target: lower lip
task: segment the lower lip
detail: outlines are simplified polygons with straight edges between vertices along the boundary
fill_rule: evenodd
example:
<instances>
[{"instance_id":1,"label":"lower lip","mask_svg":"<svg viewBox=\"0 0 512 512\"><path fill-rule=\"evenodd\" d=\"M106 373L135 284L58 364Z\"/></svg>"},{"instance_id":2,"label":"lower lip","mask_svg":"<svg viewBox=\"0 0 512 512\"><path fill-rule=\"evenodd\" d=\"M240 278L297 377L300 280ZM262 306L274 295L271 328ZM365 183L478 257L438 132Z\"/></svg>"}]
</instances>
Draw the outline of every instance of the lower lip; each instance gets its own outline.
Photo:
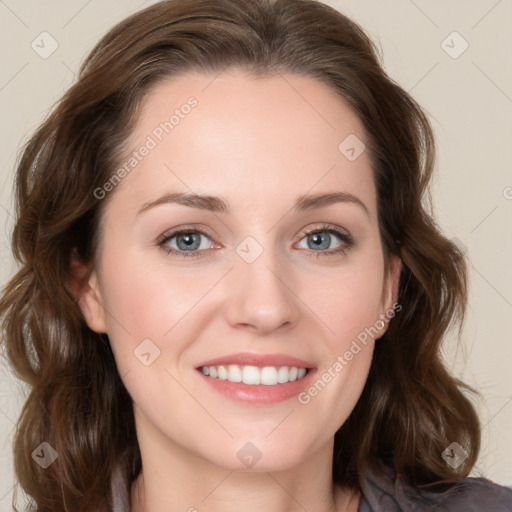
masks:
<instances>
[{"instance_id":1,"label":"lower lip","mask_svg":"<svg viewBox=\"0 0 512 512\"><path fill-rule=\"evenodd\" d=\"M250 404L257 404L266 405L273 404L285 401L297 396L310 384L316 369L310 369L306 375L299 380L282 384L272 385L248 385L241 383L236 383L206 376L199 369L198 371L201 377L216 391L234 401Z\"/></svg>"}]
</instances>

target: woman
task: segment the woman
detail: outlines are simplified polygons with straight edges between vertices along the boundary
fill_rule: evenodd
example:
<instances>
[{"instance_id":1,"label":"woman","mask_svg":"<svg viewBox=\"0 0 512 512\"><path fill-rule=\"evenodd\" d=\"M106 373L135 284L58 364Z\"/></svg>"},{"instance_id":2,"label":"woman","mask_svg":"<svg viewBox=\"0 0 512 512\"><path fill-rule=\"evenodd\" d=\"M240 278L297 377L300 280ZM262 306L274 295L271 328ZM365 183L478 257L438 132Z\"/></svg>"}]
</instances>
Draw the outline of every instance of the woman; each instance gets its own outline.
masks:
<instances>
[{"instance_id":1,"label":"woman","mask_svg":"<svg viewBox=\"0 0 512 512\"><path fill-rule=\"evenodd\" d=\"M479 455L479 418L460 388L470 389L448 374L438 354L443 335L454 320L462 320L466 297L466 276L463 255L438 230L422 204L432 170L434 146L431 128L419 105L383 72L369 38L351 20L315 1L175 0L161 2L128 18L109 32L89 55L77 81L26 146L16 173L17 217L12 248L22 267L5 288L0 305L6 352L13 367L32 388L19 421L15 445L15 470L36 511L305 510L311 511L510 510L512 491L483 479L466 478Z\"/></svg>"}]
</instances>

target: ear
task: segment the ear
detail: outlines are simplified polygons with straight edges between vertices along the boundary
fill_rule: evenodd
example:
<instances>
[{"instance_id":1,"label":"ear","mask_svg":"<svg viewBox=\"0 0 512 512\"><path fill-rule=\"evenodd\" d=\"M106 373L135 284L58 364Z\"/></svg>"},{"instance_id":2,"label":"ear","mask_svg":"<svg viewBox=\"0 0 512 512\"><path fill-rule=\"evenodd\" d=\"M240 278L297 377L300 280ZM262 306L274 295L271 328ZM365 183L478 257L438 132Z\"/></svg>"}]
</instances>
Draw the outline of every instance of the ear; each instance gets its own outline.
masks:
<instances>
[{"instance_id":1,"label":"ear","mask_svg":"<svg viewBox=\"0 0 512 512\"><path fill-rule=\"evenodd\" d=\"M400 257L396 255L390 255L388 263L387 273L385 277L383 296L383 306L386 311L392 308L398 299L399 283L402 265L402 261Z\"/></svg>"},{"instance_id":2,"label":"ear","mask_svg":"<svg viewBox=\"0 0 512 512\"><path fill-rule=\"evenodd\" d=\"M75 250L73 250L71 257L69 270L70 278L70 290L75 298L90 329L98 333L107 333L105 318L105 312L101 295L99 288L98 278L95 270L92 271L80 261Z\"/></svg>"},{"instance_id":3,"label":"ear","mask_svg":"<svg viewBox=\"0 0 512 512\"><path fill-rule=\"evenodd\" d=\"M383 292L381 306L382 307L380 316L382 327L379 327L379 333L376 339L378 339L382 337L388 329L389 321L394 315L394 313L390 317L390 312L394 312L398 297L400 273L402 266L402 262L401 258L395 255L391 255L389 259L388 266L384 280ZM398 312L400 309L396 308Z\"/></svg>"}]
</instances>

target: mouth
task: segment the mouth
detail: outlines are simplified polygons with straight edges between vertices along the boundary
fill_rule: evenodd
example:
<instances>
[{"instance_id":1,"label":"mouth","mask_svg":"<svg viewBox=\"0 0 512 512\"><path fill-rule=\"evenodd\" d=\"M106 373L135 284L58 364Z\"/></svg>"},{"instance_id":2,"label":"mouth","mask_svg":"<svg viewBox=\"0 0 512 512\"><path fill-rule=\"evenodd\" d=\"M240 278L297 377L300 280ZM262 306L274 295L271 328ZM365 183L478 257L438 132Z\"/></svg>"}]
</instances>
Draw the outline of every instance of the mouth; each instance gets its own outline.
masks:
<instances>
[{"instance_id":1,"label":"mouth","mask_svg":"<svg viewBox=\"0 0 512 512\"><path fill-rule=\"evenodd\" d=\"M203 366L199 368L203 375L216 379L233 383L242 383L249 386L263 385L268 386L275 386L300 380L306 376L309 370L308 368L292 366L269 366L261 367L250 365L243 365L231 364L229 365L221 365Z\"/></svg>"},{"instance_id":2,"label":"mouth","mask_svg":"<svg viewBox=\"0 0 512 512\"><path fill-rule=\"evenodd\" d=\"M260 405L269 405L274 404L297 397L311 383L316 370L315 365L311 362L284 354L269 354L239 353L221 357L207 361L196 367L197 373L209 389L222 396L238 403Z\"/></svg>"}]
</instances>

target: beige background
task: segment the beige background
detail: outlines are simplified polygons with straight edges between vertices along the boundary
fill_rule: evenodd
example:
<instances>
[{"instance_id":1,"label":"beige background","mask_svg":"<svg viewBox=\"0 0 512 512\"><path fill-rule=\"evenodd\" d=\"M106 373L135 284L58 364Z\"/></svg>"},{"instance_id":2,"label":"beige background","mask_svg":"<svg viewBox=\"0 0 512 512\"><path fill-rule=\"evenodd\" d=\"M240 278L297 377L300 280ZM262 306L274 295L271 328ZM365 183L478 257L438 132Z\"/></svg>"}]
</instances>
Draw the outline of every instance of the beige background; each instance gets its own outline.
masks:
<instances>
[{"instance_id":1,"label":"beige background","mask_svg":"<svg viewBox=\"0 0 512 512\"><path fill-rule=\"evenodd\" d=\"M512 304L512 240L510 233L512 214L512 65L511 0L396 0L383 2L379 0L331 0L327 3L359 21L381 46L386 70L423 105L429 114L437 135L439 150L436 180L433 191L439 222L446 234L467 249L471 271L471 297L463 344L458 349L453 338L446 342L446 359L456 373L483 393L486 402L478 405L482 418L483 447L474 475L483 475L505 485L512 485L512 340L510 335ZM0 0L0 41L2 49L2 65L0 69L0 105L2 116L0 128L0 224L0 282L4 284L15 269L9 250L9 237L13 222L12 184L14 163L18 149L72 82L81 60L108 28L129 14L153 2L137 0ZM4 366L0 365L0 512L10 510L13 482L11 447L13 428L21 406L20 387ZM30 46L44 30L56 40L59 48L44 60Z\"/></svg>"}]
</instances>

